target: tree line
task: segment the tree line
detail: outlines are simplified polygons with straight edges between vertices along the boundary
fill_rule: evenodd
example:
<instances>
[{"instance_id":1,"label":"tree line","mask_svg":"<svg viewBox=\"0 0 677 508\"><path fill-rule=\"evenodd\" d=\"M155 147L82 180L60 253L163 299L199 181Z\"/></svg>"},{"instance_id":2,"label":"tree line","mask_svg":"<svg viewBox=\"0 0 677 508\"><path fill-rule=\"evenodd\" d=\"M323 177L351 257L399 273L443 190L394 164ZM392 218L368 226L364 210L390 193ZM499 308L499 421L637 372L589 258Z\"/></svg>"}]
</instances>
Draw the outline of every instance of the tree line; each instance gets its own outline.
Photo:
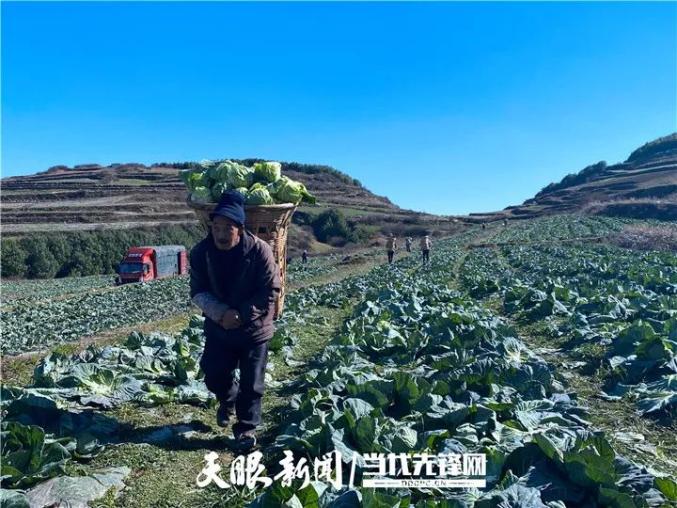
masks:
<instances>
[{"instance_id":1,"label":"tree line","mask_svg":"<svg viewBox=\"0 0 677 508\"><path fill-rule=\"evenodd\" d=\"M205 229L199 224L127 230L110 230L86 232L63 232L43 234L32 234L27 236L14 238L3 238L1 244L1 277L34 278L47 278L115 273L117 266L130 246L179 244L191 248L205 236Z\"/></svg>"},{"instance_id":2,"label":"tree line","mask_svg":"<svg viewBox=\"0 0 677 508\"><path fill-rule=\"evenodd\" d=\"M115 273L124 255L131 246L180 244L189 250L206 235L204 226L197 224L165 226L155 228L123 229L77 232L34 233L20 237L3 237L1 244L0 274L4 277L36 279L94 275ZM349 222L339 209L328 209L318 214L297 212L292 219L297 224L310 226L318 241L336 245L364 242L373 234L375 228Z\"/></svg>"}]
</instances>

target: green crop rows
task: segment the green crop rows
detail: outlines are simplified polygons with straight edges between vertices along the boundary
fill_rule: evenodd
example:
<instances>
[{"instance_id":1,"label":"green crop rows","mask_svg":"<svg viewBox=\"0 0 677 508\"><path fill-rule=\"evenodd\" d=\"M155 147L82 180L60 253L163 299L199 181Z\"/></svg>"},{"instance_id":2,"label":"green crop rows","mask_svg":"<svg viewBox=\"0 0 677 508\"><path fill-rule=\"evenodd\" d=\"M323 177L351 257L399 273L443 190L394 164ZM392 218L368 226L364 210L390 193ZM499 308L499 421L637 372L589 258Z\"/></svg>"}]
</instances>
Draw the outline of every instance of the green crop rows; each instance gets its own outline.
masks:
<instances>
[{"instance_id":1,"label":"green crop rows","mask_svg":"<svg viewBox=\"0 0 677 508\"><path fill-rule=\"evenodd\" d=\"M677 254L664 252L638 252L603 245L528 245L539 238L564 239L604 235L620 229L624 221L559 217L485 232L478 230L436 243L427 268L415 256L328 284L307 286L288 294L284 316L270 345L274 356L267 377L270 386L285 385L294 394L285 410L284 425L261 449L271 477L285 450L309 460L334 450L341 451L347 471L355 465L358 486L336 490L327 483L314 482L302 489L298 483L261 490L250 506L339 507L643 507L671 506L677 499L675 472L648 468L618 453L605 433L591 424L589 410L569 388L557 368L529 344L521 329L542 329L542 341L552 340L572 350L592 345L603 349L595 368L604 374L604 396L610 401L629 399L643 418L674 429L677 394ZM197 365L204 338L195 316L186 329L176 335L132 333L123 344L89 348L75 355L49 354L37 364L30 387L3 387L3 488L3 499L25 502L23 491L64 473L71 464L83 464L117 445L116 420L108 416L122 405L151 409L171 404L213 406ZM485 453L487 458L487 489L366 489L359 486L367 453ZM295 360L303 333L315 325L320 308L342 309L345 317L310 366ZM173 289L131 288L111 309L134 309L143 297L155 298L164 291L173 312L187 309L185 281L177 280ZM297 278L310 281L338 268L337 263L319 261L291 271ZM467 243L499 239L526 243L466 251ZM291 379L278 378L277 369L282 362L300 368L303 374ZM58 318L34 315L35 329ZM44 344L69 339L55 329ZM13 350L36 346L22 340Z\"/></svg>"},{"instance_id":2,"label":"green crop rows","mask_svg":"<svg viewBox=\"0 0 677 508\"><path fill-rule=\"evenodd\" d=\"M40 280L2 281L2 294L3 306L7 305L11 306L18 302L32 302L83 293L113 287L114 281L113 276L107 275L94 275L96 276L61 278L61 279Z\"/></svg>"},{"instance_id":3,"label":"green crop rows","mask_svg":"<svg viewBox=\"0 0 677 508\"><path fill-rule=\"evenodd\" d=\"M675 361L677 334L677 255L666 252L638 252L604 246L588 247L518 247L502 247L497 257L497 250L478 250L466 261L463 271L463 282L469 293L478 298L498 296L506 314L524 322L545 322L552 337L565 338L567 349L575 349L589 343L606 347L606 355L603 362L608 371L606 387L609 398L628 396L636 400L641 413L673 419L677 409L677 368Z\"/></svg>"},{"instance_id":4,"label":"green crop rows","mask_svg":"<svg viewBox=\"0 0 677 508\"><path fill-rule=\"evenodd\" d=\"M187 276L155 281L145 284L129 284L109 291L88 293L82 291L62 299L36 301L23 299L12 302L11 310L2 310L0 318L3 331L2 352L12 354L36 350L55 344L74 340L108 330L126 326L149 322L187 310L190 305L188 291Z\"/></svg>"},{"instance_id":5,"label":"green crop rows","mask_svg":"<svg viewBox=\"0 0 677 508\"><path fill-rule=\"evenodd\" d=\"M537 219L530 221L516 222L498 233L493 240L498 243L511 242L543 242L566 239L604 236L621 230L626 225L637 222L631 219L624 219L600 217L570 216L555 216Z\"/></svg>"}]
</instances>

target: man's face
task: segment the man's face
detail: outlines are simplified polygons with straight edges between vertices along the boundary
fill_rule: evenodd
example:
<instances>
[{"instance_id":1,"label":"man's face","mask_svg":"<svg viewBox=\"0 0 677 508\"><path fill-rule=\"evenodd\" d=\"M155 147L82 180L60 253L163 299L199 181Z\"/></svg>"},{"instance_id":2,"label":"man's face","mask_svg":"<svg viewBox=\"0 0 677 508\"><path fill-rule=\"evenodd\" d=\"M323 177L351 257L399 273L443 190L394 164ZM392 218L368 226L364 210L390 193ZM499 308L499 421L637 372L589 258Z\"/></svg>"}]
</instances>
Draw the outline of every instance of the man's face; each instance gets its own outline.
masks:
<instances>
[{"instance_id":1,"label":"man's face","mask_svg":"<svg viewBox=\"0 0 677 508\"><path fill-rule=\"evenodd\" d=\"M213 219L212 226L212 234L216 247L220 250L228 250L236 246L240 240L240 229L235 222L227 218L219 216L217 216Z\"/></svg>"}]
</instances>

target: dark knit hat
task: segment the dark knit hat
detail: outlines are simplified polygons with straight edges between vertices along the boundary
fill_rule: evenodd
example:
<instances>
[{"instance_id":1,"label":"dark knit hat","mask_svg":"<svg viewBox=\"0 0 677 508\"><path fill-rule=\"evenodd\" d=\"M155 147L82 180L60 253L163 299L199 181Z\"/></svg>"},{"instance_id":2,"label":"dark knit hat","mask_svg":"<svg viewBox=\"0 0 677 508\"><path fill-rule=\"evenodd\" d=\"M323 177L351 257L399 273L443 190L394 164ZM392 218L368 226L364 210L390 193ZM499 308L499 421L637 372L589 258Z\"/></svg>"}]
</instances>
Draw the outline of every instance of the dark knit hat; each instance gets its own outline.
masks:
<instances>
[{"instance_id":1,"label":"dark knit hat","mask_svg":"<svg viewBox=\"0 0 677 508\"><path fill-rule=\"evenodd\" d=\"M216 208L210 215L210 219L214 219L215 216L221 216L230 219L240 226L244 226L245 220L244 198L240 192L232 190L230 190L223 193Z\"/></svg>"}]
</instances>

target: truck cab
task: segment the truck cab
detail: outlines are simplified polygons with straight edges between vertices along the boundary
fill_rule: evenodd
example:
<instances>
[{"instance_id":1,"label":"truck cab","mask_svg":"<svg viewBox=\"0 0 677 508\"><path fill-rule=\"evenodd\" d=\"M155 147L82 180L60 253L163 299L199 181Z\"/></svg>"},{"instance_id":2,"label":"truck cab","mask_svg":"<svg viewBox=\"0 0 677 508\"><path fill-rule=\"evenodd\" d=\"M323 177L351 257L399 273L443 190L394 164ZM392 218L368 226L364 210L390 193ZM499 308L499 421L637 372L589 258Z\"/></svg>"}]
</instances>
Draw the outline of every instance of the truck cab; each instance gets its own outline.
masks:
<instances>
[{"instance_id":1,"label":"truck cab","mask_svg":"<svg viewBox=\"0 0 677 508\"><path fill-rule=\"evenodd\" d=\"M122 284L136 282L145 282L156 278L154 267L154 249L149 247L132 247L128 251L123 260L118 267L118 284Z\"/></svg>"}]
</instances>

